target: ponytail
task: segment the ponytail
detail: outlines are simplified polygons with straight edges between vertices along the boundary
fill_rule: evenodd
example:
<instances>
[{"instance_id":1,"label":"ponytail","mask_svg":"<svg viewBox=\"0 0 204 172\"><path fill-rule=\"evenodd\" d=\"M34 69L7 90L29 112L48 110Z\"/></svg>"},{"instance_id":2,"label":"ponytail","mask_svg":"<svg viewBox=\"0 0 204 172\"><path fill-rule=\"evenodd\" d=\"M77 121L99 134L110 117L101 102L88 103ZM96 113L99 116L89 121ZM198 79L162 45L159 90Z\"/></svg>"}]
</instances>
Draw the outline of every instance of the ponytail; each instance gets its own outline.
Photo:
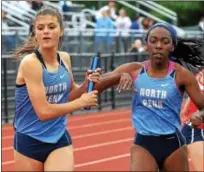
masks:
<instances>
[{"instance_id":1,"label":"ponytail","mask_svg":"<svg viewBox=\"0 0 204 172\"><path fill-rule=\"evenodd\" d=\"M31 25L30 30L30 35L26 43L25 43L20 47L15 50L13 54L14 54L14 55L17 59L21 59L22 57L23 56L27 54L29 54L36 50L39 47L37 42L35 38L34 30L33 25Z\"/></svg>"}]
</instances>

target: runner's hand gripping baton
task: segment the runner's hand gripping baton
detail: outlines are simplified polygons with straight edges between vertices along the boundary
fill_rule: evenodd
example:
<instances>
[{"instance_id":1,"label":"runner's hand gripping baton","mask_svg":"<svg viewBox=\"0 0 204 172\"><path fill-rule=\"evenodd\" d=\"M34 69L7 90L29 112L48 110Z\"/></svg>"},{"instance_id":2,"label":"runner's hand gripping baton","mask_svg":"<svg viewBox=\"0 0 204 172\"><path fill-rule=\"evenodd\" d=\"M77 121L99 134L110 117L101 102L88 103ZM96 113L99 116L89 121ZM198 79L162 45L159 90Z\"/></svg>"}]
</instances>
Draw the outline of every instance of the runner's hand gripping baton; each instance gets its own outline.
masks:
<instances>
[{"instance_id":1,"label":"runner's hand gripping baton","mask_svg":"<svg viewBox=\"0 0 204 172\"><path fill-rule=\"evenodd\" d=\"M100 65L99 57L97 56L96 56L92 58L91 69L94 73L95 71ZM88 93L94 90L94 87L95 85L93 81L88 81L88 85L87 92ZM89 110L90 110L90 107L88 107L84 109Z\"/></svg>"}]
</instances>

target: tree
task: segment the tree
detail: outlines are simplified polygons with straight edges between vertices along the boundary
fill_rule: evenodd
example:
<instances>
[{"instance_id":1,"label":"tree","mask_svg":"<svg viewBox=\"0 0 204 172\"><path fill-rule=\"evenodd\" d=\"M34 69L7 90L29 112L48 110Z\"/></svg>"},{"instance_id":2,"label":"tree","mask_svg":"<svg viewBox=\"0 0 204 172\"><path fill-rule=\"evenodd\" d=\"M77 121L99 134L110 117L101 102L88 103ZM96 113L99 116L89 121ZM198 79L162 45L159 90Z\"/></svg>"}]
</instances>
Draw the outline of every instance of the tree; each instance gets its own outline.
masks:
<instances>
[{"instance_id":1,"label":"tree","mask_svg":"<svg viewBox=\"0 0 204 172\"><path fill-rule=\"evenodd\" d=\"M178 26L188 26L197 25L202 15L204 15L204 2L202 1L196 1L192 2L188 1L157 1L160 5L164 5L163 6L168 8L176 12L178 17ZM164 17L157 15L157 16L162 18L165 19ZM155 15L156 15L155 11L154 14ZM153 12L152 13L153 15Z\"/></svg>"}]
</instances>

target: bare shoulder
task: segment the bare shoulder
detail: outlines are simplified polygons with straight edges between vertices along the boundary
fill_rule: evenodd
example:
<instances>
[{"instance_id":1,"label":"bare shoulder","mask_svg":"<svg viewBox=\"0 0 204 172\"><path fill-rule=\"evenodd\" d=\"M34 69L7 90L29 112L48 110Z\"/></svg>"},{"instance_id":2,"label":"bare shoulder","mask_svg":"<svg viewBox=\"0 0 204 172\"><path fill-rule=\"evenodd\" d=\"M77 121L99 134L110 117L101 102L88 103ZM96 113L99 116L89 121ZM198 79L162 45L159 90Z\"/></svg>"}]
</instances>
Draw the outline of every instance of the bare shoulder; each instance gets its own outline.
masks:
<instances>
[{"instance_id":1,"label":"bare shoulder","mask_svg":"<svg viewBox=\"0 0 204 172\"><path fill-rule=\"evenodd\" d=\"M71 65L70 55L66 52L64 51L60 51L58 52L63 61L69 66Z\"/></svg>"},{"instance_id":2,"label":"bare shoulder","mask_svg":"<svg viewBox=\"0 0 204 172\"><path fill-rule=\"evenodd\" d=\"M175 63L176 78L177 82L182 83L182 84L193 80L195 79L195 77L192 72L191 72L186 68L177 63Z\"/></svg>"},{"instance_id":3,"label":"bare shoulder","mask_svg":"<svg viewBox=\"0 0 204 172\"><path fill-rule=\"evenodd\" d=\"M176 73L180 75L181 76L186 75L190 75L188 74L193 75L189 70L177 63L175 63L174 67L175 65L175 69Z\"/></svg>"},{"instance_id":4,"label":"bare shoulder","mask_svg":"<svg viewBox=\"0 0 204 172\"><path fill-rule=\"evenodd\" d=\"M30 53L32 54L29 54L24 57L23 58L20 63L20 64L19 68L23 68L31 70L39 70L37 69L42 68L42 66L40 62L37 58L35 54L34 53Z\"/></svg>"},{"instance_id":5,"label":"bare shoulder","mask_svg":"<svg viewBox=\"0 0 204 172\"><path fill-rule=\"evenodd\" d=\"M42 76L43 68L41 63L38 59L34 53L32 53L23 57L23 58L20 63L17 75L16 82L16 83L20 85L28 82L28 80L32 81L30 80L41 82L42 78Z\"/></svg>"}]
</instances>

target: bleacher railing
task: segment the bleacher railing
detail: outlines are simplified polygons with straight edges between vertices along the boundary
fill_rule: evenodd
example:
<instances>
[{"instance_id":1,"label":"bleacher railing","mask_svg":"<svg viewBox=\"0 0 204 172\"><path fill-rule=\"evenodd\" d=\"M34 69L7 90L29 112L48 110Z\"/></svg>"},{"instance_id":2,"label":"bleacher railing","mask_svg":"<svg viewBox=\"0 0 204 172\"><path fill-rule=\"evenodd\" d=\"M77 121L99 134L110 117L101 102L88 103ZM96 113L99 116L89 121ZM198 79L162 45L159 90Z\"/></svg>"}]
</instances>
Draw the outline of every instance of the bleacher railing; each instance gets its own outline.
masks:
<instances>
[{"instance_id":1,"label":"bleacher railing","mask_svg":"<svg viewBox=\"0 0 204 172\"><path fill-rule=\"evenodd\" d=\"M128 36L123 36L124 30L108 29L104 29L78 28L70 28L66 27L65 30L62 44L61 49L70 53L96 53L100 50L101 53L108 53L112 52L121 53L128 52L128 50L131 46L135 39L139 39L143 41L146 34L146 32L142 30L127 30L126 32ZM8 47L14 47L19 45L27 40L29 32L27 28L13 27L8 28L10 29L2 29L2 53L8 53L11 49ZM185 31L187 32L182 32L181 36L187 38L191 37L202 39L204 38L203 32L199 31Z\"/></svg>"}]
</instances>

